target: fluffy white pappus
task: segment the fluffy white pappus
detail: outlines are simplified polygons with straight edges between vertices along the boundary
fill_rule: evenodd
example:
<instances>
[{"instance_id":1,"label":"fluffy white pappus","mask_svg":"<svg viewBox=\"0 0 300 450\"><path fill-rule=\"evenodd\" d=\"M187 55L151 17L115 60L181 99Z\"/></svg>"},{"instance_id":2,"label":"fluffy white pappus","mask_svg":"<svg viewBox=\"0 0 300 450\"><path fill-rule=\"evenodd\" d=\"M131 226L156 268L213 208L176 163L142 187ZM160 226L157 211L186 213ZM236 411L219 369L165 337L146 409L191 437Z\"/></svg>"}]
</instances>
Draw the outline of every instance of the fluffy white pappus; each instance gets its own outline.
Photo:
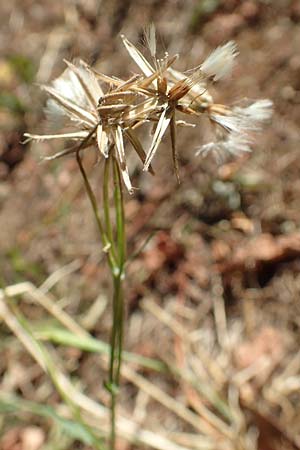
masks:
<instances>
[{"instance_id":1,"label":"fluffy white pappus","mask_svg":"<svg viewBox=\"0 0 300 450\"><path fill-rule=\"evenodd\" d=\"M65 61L68 66L62 74L52 82L50 87L60 96L82 108L89 110L95 110L97 106L99 99L103 94L103 92L94 74L88 67L85 62L80 60L79 62L75 64ZM52 116L56 113L60 116L65 108L60 105L55 98L48 101L47 105L48 111ZM47 91L47 86L44 87Z\"/></svg>"},{"instance_id":2,"label":"fluffy white pappus","mask_svg":"<svg viewBox=\"0 0 300 450\"><path fill-rule=\"evenodd\" d=\"M151 56L154 58L156 57L156 31L154 23L151 23L146 29L144 34L147 45L150 51Z\"/></svg>"},{"instance_id":3,"label":"fluffy white pappus","mask_svg":"<svg viewBox=\"0 0 300 450\"><path fill-rule=\"evenodd\" d=\"M222 114L214 113L209 114L210 119L228 132L238 134L247 131L256 131L256 126L253 130L253 124L248 121L245 121L243 117L232 112L230 115L226 114Z\"/></svg>"},{"instance_id":4,"label":"fluffy white pappus","mask_svg":"<svg viewBox=\"0 0 300 450\"><path fill-rule=\"evenodd\" d=\"M68 67L61 75L61 76L57 78L52 82L52 86L57 93L68 100L70 100L76 104L82 107L86 107L87 101L86 95L78 78L74 72Z\"/></svg>"},{"instance_id":5,"label":"fluffy white pappus","mask_svg":"<svg viewBox=\"0 0 300 450\"><path fill-rule=\"evenodd\" d=\"M268 121L271 117L273 112L273 102L267 99L259 100L246 107L233 107L231 110L229 109L224 110L224 114L216 112L212 109L209 118L230 133L238 134L239 133L256 132L260 131L264 123Z\"/></svg>"},{"instance_id":6,"label":"fluffy white pappus","mask_svg":"<svg viewBox=\"0 0 300 450\"><path fill-rule=\"evenodd\" d=\"M236 107L232 110L238 115L244 117L245 121L247 119L253 123L259 124L260 122L261 124L271 119L273 112L273 102L268 99L262 99L256 101L248 106L243 108L239 107Z\"/></svg>"},{"instance_id":7,"label":"fluffy white pappus","mask_svg":"<svg viewBox=\"0 0 300 450\"><path fill-rule=\"evenodd\" d=\"M53 129L60 125L60 127L64 126L67 119L67 116L65 111L64 108L59 105L52 99L48 99L46 103L46 107L44 108L44 112L47 120L47 124L49 128L49 129Z\"/></svg>"},{"instance_id":8,"label":"fluffy white pappus","mask_svg":"<svg viewBox=\"0 0 300 450\"><path fill-rule=\"evenodd\" d=\"M51 83L50 87L61 97L81 107L86 108L87 104L87 99L84 91L75 73L68 67L62 74ZM46 103L45 112L48 124L51 129L58 126L65 126L68 119L77 122L81 123L73 113L61 103L60 103L54 98L49 98ZM45 90L47 91L47 86L44 86Z\"/></svg>"},{"instance_id":9,"label":"fluffy white pappus","mask_svg":"<svg viewBox=\"0 0 300 450\"><path fill-rule=\"evenodd\" d=\"M217 81L231 74L235 63L235 59L238 54L237 44L233 41L228 41L225 45L217 47L205 60L200 67L202 72L209 77L213 77L213 81Z\"/></svg>"},{"instance_id":10,"label":"fluffy white pappus","mask_svg":"<svg viewBox=\"0 0 300 450\"><path fill-rule=\"evenodd\" d=\"M51 126L59 124L64 126L67 119L89 127L96 125L98 116L97 111L98 99L104 94L94 74L83 61L79 61L76 65L66 61L68 66L66 70L48 86L42 86L51 98L47 102L45 113Z\"/></svg>"},{"instance_id":11,"label":"fluffy white pappus","mask_svg":"<svg viewBox=\"0 0 300 450\"><path fill-rule=\"evenodd\" d=\"M95 75L88 65L82 60L80 60L75 64L65 61L70 69L76 76L81 86L82 91L83 91L86 98L89 102L92 107L97 107L98 102L100 97L103 96L103 92Z\"/></svg>"},{"instance_id":12,"label":"fluffy white pappus","mask_svg":"<svg viewBox=\"0 0 300 450\"><path fill-rule=\"evenodd\" d=\"M237 156L243 153L247 152L251 152L251 145L252 141L248 136L244 135L233 134L229 134L222 139L221 139L214 142L210 142L202 146L197 150L196 155L206 156L210 153L213 153L218 163L221 163L225 161L227 156L230 155Z\"/></svg>"}]
</instances>

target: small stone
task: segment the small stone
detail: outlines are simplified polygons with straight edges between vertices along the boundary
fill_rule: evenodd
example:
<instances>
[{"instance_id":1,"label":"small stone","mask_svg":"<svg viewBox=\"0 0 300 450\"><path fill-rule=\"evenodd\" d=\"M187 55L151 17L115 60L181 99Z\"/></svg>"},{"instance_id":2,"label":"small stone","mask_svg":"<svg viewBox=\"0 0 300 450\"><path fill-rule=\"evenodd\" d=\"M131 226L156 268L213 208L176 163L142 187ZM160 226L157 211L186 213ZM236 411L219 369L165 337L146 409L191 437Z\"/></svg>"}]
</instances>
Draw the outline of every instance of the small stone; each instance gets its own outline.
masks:
<instances>
[{"instance_id":1,"label":"small stone","mask_svg":"<svg viewBox=\"0 0 300 450\"><path fill-rule=\"evenodd\" d=\"M22 437L21 435L22 443L22 449L25 450L39 450L43 444L45 440L45 436L43 430L40 428L35 426L31 426L26 428L22 431Z\"/></svg>"},{"instance_id":2,"label":"small stone","mask_svg":"<svg viewBox=\"0 0 300 450\"><path fill-rule=\"evenodd\" d=\"M296 94L295 90L292 86L288 85L289 86L285 86L282 88L280 93L282 98L285 100L290 101L294 99Z\"/></svg>"},{"instance_id":3,"label":"small stone","mask_svg":"<svg viewBox=\"0 0 300 450\"><path fill-rule=\"evenodd\" d=\"M240 10L241 15L247 20L249 21L253 21L257 19L259 14L259 6L252 1L246 1L242 3Z\"/></svg>"}]
</instances>

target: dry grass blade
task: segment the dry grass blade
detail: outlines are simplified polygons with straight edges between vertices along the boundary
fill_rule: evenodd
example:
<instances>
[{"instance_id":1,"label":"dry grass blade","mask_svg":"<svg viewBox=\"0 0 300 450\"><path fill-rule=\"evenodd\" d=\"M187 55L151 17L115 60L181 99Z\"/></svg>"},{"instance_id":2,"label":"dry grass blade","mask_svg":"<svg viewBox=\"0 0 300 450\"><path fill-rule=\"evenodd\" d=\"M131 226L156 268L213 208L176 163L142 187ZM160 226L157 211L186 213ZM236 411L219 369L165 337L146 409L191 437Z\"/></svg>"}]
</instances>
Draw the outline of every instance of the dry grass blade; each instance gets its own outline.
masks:
<instances>
[{"instance_id":1,"label":"dry grass blade","mask_svg":"<svg viewBox=\"0 0 300 450\"><path fill-rule=\"evenodd\" d=\"M222 281L217 274L212 276L213 288L213 309L216 327L216 332L218 340L219 345L225 352L229 351L229 342L227 326L227 321L224 301L223 292L223 288Z\"/></svg>"},{"instance_id":2,"label":"dry grass blade","mask_svg":"<svg viewBox=\"0 0 300 450\"><path fill-rule=\"evenodd\" d=\"M168 433L170 434L169 435L172 439L173 440L180 445L182 445L187 446L190 450L194 449L197 450L216 450L216 445L215 443L212 439L211 442L207 439L207 441L201 440L200 442L199 437L197 434L195 434L176 431L172 431Z\"/></svg>"},{"instance_id":3,"label":"dry grass blade","mask_svg":"<svg viewBox=\"0 0 300 450\"><path fill-rule=\"evenodd\" d=\"M138 155L143 163L145 163L146 159L146 154L139 139L137 137L130 129L127 129L125 132L126 137L127 137ZM154 175L154 172L152 167L150 164L149 168L149 172L153 175Z\"/></svg>"},{"instance_id":4,"label":"dry grass blade","mask_svg":"<svg viewBox=\"0 0 300 450\"><path fill-rule=\"evenodd\" d=\"M152 75L154 71L153 69L146 59L132 43L123 35L121 35L122 40L129 54L134 61L142 71L145 75L147 77L151 76Z\"/></svg>"},{"instance_id":5,"label":"dry grass blade","mask_svg":"<svg viewBox=\"0 0 300 450\"><path fill-rule=\"evenodd\" d=\"M106 159L109 155L108 148L108 136L106 132L103 128L102 124L99 124L97 128L96 134L97 136L97 143L100 154L104 156Z\"/></svg>"},{"instance_id":6,"label":"dry grass blade","mask_svg":"<svg viewBox=\"0 0 300 450\"><path fill-rule=\"evenodd\" d=\"M158 320L166 325L177 335L186 343L189 345L193 344L193 341L186 328L165 310L158 305L150 298L145 298L142 303L142 307L156 317ZM222 370L220 366L210 356L207 351L203 348L199 342L197 342L196 353L212 379L213 379L217 386L222 385L227 381Z\"/></svg>"},{"instance_id":7,"label":"dry grass blade","mask_svg":"<svg viewBox=\"0 0 300 450\"><path fill-rule=\"evenodd\" d=\"M18 338L32 356L43 369L49 373L60 392L64 392L68 397L73 405L79 408L82 412L87 423L107 434L109 427L108 421L109 415L109 410L101 404L97 403L82 393L72 384L67 376L58 368L60 364L55 364L48 352L41 344L36 342L35 340L21 324L6 305L3 296L0 299L0 317ZM117 422L117 430L119 435L124 438L133 443L139 443L158 450L189 450L188 448L178 445L165 437L139 427L136 423L125 418L119 416Z\"/></svg>"},{"instance_id":8,"label":"dry grass blade","mask_svg":"<svg viewBox=\"0 0 300 450\"><path fill-rule=\"evenodd\" d=\"M170 134L171 138L172 154L173 164L175 173L177 180L178 183L180 183L179 173L178 160L176 144L176 126L175 111L172 115L170 123Z\"/></svg>"},{"instance_id":9,"label":"dry grass blade","mask_svg":"<svg viewBox=\"0 0 300 450\"><path fill-rule=\"evenodd\" d=\"M71 264L55 272L43 284L39 289L29 282L20 283L15 285L8 286L5 290L0 290L0 300L4 300L7 296L10 298L21 296L41 306L69 331L56 327L50 327L35 331L34 336L41 340L48 340L57 344L79 348L88 352L97 352L103 355L106 362L109 351L109 345L100 340L93 338L86 330L83 324L87 315L81 322L82 326L78 323L60 307L56 300L47 291L64 275L62 272L74 270L74 264ZM168 369L162 362L143 357L132 353L124 352L123 357L125 361L139 365L155 371L163 372ZM95 312L94 307L91 313Z\"/></svg>"},{"instance_id":10,"label":"dry grass blade","mask_svg":"<svg viewBox=\"0 0 300 450\"><path fill-rule=\"evenodd\" d=\"M122 86L124 83L125 82L121 79L116 77L113 77L103 74L95 69L96 68L91 67L90 69L94 74L97 78L106 83L113 86Z\"/></svg>"},{"instance_id":11,"label":"dry grass blade","mask_svg":"<svg viewBox=\"0 0 300 450\"><path fill-rule=\"evenodd\" d=\"M140 389L145 392L151 397L171 411L186 422L193 426L201 435L199 435L199 439L203 439L208 435L214 435L216 431L207 421L202 419L194 413L187 408L182 402L176 400L172 397L167 394L159 388L140 375L139 375L134 371L127 366L123 366L122 371L122 375L124 376L133 383Z\"/></svg>"},{"instance_id":12,"label":"dry grass blade","mask_svg":"<svg viewBox=\"0 0 300 450\"><path fill-rule=\"evenodd\" d=\"M139 89L141 89L146 88L152 84L154 80L162 76L165 71L178 59L178 55L176 54L170 58L166 61L163 67L159 67L159 69L154 72L149 76L141 80L138 84ZM152 92L156 93L156 89ZM150 90L149 93L151 92Z\"/></svg>"},{"instance_id":13,"label":"dry grass blade","mask_svg":"<svg viewBox=\"0 0 300 450\"><path fill-rule=\"evenodd\" d=\"M136 105L127 108L127 109L122 115L122 120L126 121L127 120L132 122L139 121L143 119L147 119L149 114L150 113L156 108L157 104L157 99L155 98L150 98Z\"/></svg>"},{"instance_id":14,"label":"dry grass blade","mask_svg":"<svg viewBox=\"0 0 300 450\"><path fill-rule=\"evenodd\" d=\"M89 334L81 327L55 302L50 298L50 294L46 294L41 290L37 289L31 282L25 282L10 286L9 286L4 290L0 290L0 300L3 302L6 296L11 297L15 297L19 295L25 295L39 304L44 308L52 315L61 323L67 328L75 334L81 336L89 336Z\"/></svg>"},{"instance_id":15,"label":"dry grass blade","mask_svg":"<svg viewBox=\"0 0 300 450\"><path fill-rule=\"evenodd\" d=\"M2 320L8 327L17 337L31 355L34 355L34 359L36 360L43 370L45 370L46 366L40 351L39 345L33 341L26 331L20 324L15 315L11 312L6 303L7 297L3 290L0 299L0 317Z\"/></svg>"},{"instance_id":16,"label":"dry grass blade","mask_svg":"<svg viewBox=\"0 0 300 450\"><path fill-rule=\"evenodd\" d=\"M169 125L171 118L171 113L172 113L165 105L165 108L161 114L160 118L157 125L153 138L151 146L147 154L147 155L143 170L147 171L148 170L153 158L160 143L165 133L165 132Z\"/></svg>"},{"instance_id":17,"label":"dry grass blade","mask_svg":"<svg viewBox=\"0 0 300 450\"><path fill-rule=\"evenodd\" d=\"M101 105L97 107L98 112L99 112L101 117L105 116L109 117L114 116L119 116L122 111L126 110L128 106L125 104L110 104L106 105Z\"/></svg>"},{"instance_id":18,"label":"dry grass blade","mask_svg":"<svg viewBox=\"0 0 300 450\"><path fill-rule=\"evenodd\" d=\"M143 78L142 75L138 74L136 74L132 76L132 77L125 81L116 88L115 91L116 92L126 89L129 89L135 86L138 81Z\"/></svg>"},{"instance_id":19,"label":"dry grass blade","mask_svg":"<svg viewBox=\"0 0 300 450\"><path fill-rule=\"evenodd\" d=\"M124 146L123 138L123 134L122 130L120 126L117 126L112 128L112 133L115 145L116 151L117 160L120 168L123 180L129 192L129 193L133 193L133 188L130 179L126 162Z\"/></svg>"},{"instance_id":20,"label":"dry grass blade","mask_svg":"<svg viewBox=\"0 0 300 450\"><path fill-rule=\"evenodd\" d=\"M120 102L126 103L131 102L137 97L138 93L133 91L134 90L125 89L127 90L120 90L116 91L116 90L105 94L101 99L100 104L111 105L116 105L116 102ZM142 96L145 97L145 95Z\"/></svg>"},{"instance_id":21,"label":"dry grass blade","mask_svg":"<svg viewBox=\"0 0 300 450\"><path fill-rule=\"evenodd\" d=\"M37 140L39 141L57 139L71 139L69 140L75 139L75 140L88 138L87 137L89 133L88 131L76 131L78 132L63 133L59 134L43 135L24 133L24 137L25 137L29 138L23 143L26 143L31 140Z\"/></svg>"}]
</instances>

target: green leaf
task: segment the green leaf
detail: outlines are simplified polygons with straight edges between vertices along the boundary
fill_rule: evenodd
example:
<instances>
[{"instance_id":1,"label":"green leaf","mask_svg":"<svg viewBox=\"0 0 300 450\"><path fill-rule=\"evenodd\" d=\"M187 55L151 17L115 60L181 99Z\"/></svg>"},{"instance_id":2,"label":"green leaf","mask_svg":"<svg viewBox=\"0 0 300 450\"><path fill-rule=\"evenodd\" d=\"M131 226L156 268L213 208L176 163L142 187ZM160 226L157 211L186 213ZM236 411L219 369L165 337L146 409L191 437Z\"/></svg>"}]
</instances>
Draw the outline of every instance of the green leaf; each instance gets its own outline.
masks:
<instances>
[{"instance_id":1,"label":"green leaf","mask_svg":"<svg viewBox=\"0 0 300 450\"><path fill-rule=\"evenodd\" d=\"M22 399L15 396L5 396L0 395L0 414L14 414L18 415L21 413L28 413L50 419L60 426L61 428L68 436L80 441L85 444L93 446L94 442L94 439L85 427L81 424L72 420L64 418L55 411L55 409L49 406L40 404Z\"/></svg>"},{"instance_id":2,"label":"green leaf","mask_svg":"<svg viewBox=\"0 0 300 450\"><path fill-rule=\"evenodd\" d=\"M86 351L96 353L103 353L109 355L110 351L110 347L108 344L93 337L88 337L78 336L64 329L56 327L49 327L42 330L35 330L34 334L36 338L51 341L57 344L74 347ZM163 362L150 358L144 357L133 353L125 352L123 354L123 359L128 362L132 362L149 369L161 372L167 372L167 367Z\"/></svg>"}]
</instances>

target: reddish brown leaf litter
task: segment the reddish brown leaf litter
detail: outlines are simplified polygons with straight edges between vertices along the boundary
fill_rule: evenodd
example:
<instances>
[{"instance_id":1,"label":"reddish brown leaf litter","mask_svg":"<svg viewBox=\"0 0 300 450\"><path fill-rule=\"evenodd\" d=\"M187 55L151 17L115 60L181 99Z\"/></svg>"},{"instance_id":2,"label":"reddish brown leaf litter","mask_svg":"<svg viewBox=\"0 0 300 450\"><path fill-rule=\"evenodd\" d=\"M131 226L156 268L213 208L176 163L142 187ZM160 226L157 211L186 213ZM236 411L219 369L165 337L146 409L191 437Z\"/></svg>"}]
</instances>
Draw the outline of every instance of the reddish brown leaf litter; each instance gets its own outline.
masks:
<instances>
[{"instance_id":1,"label":"reddish brown leaf litter","mask_svg":"<svg viewBox=\"0 0 300 450\"><path fill-rule=\"evenodd\" d=\"M216 269L222 273L230 272L236 270L250 270L254 271L259 269L264 264L275 264L284 261L297 258L300 254L300 233L294 233L287 236L274 236L266 233L250 238L241 240L232 248L228 247L226 243L216 242L214 246L214 255L217 262Z\"/></svg>"}]
</instances>

